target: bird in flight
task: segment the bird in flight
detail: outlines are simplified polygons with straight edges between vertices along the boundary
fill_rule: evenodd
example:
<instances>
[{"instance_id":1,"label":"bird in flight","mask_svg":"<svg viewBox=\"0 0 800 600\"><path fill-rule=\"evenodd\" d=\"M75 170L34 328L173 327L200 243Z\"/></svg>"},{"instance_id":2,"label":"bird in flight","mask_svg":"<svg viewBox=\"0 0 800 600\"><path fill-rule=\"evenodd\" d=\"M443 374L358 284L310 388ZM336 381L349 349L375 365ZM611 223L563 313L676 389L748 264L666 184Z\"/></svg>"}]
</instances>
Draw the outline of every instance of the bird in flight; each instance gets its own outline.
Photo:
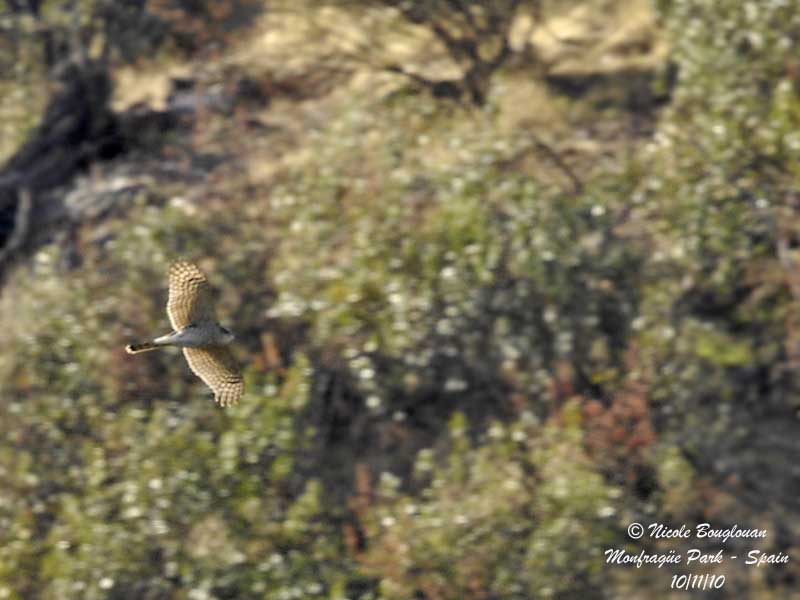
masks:
<instances>
[{"instance_id":1,"label":"bird in flight","mask_svg":"<svg viewBox=\"0 0 800 600\"><path fill-rule=\"evenodd\" d=\"M229 347L235 336L231 332L219 324L216 318L209 284L205 276L197 266L189 262L181 260L170 264L168 276L169 283L167 313L174 331L151 341L128 345L125 350L131 354L149 351L165 346L180 346L190 368L214 393L216 402L223 407L238 403L244 391L244 383L241 371Z\"/></svg>"}]
</instances>

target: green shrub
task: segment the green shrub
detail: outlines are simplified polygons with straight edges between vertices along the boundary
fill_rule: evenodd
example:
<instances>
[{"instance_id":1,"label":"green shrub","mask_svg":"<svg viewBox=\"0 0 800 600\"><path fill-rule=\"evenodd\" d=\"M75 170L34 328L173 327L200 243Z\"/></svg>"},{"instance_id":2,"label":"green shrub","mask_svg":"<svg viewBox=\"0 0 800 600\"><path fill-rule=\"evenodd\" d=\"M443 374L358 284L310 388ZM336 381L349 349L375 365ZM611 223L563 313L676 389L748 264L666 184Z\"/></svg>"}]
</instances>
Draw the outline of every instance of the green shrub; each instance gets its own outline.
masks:
<instances>
[{"instance_id":1,"label":"green shrub","mask_svg":"<svg viewBox=\"0 0 800 600\"><path fill-rule=\"evenodd\" d=\"M449 448L439 460L433 460L432 451L421 452L416 465L417 478L426 485L414 495L400 492L392 478L383 478L376 490L381 500L366 517L369 545L364 562L380 579L382 597L388 599L416 597L451 599L501 597L510 599L563 597L591 593L607 579L602 551L614 540L620 490L606 483L582 448L579 404L566 406L567 426L552 423L541 427L529 412L511 424L493 423L478 444L469 440L467 421L461 412L451 418Z\"/></svg>"},{"instance_id":2,"label":"green shrub","mask_svg":"<svg viewBox=\"0 0 800 600\"><path fill-rule=\"evenodd\" d=\"M796 194L800 180L800 90L796 75L796 40L800 32L800 14L791 2L756 3L683 1L664 3L664 16L672 36L679 75L674 96L650 148L649 171L638 196L650 221L654 247L648 270L654 275L643 306L644 358L653 377L653 395L671 420L669 431L703 470L707 469L718 478L742 477L764 497L784 497L774 486L792 461L785 453L785 443L795 435L775 424L794 421L798 380L790 366L796 354L795 311L789 289L793 276L792 267L778 256L782 241L793 247L797 235ZM770 465L771 474L752 471L753 461ZM710 454L726 457L724 468L708 458Z\"/></svg>"},{"instance_id":3,"label":"green shrub","mask_svg":"<svg viewBox=\"0 0 800 600\"><path fill-rule=\"evenodd\" d=\"M2 420L6 433L0 452L0 467L4 482L0 505L0 592L10 598L201 598L224 597L301 598L342 596L354 572L340 540L341 508L325 502L323 489L304 466L313 435L302 417L312 391L313 367L298 353L280 376L247 369L247 399L234 410L220 411L204 386L189 373L182 359L169 350L134 360L122 350L129 339L164 329L164 268L178 243L189 256L201 252L215 226L175 208L143 206L134 210L128 221L111 224L101 269L79 269L64 276L59 252L53 247L39 253L32 277L16 280L7 287L29 299L22 307L5 297L3 313L10 328L2 341ZM228 277L239 277L234 252ZM231 223L211 218L222 230Z\"/></svg>"},{"instance_id":4,"label":"green shrub","mask_svg":"<svg viewBox=\"0 0 800 600\"><path fill-rule=\"evenodd\" d=\"M423 411L434 397L444 417L455 404L474 416L506 410L510 391L543 401L549 392L554 364L564 360L579 370L582 389L613 387L620 382L624 348L639 299L636 286L641 258L634 247L621 244L613 232L614 219L608 204L611 196L603 187L579 197L566 196L523 175L506 172L499 166L514 148L487 127L465 142L454 136L456 164L417 164L424 156L425 134L414 130L420 114L398 111L396 123L383 123L396 139L360 148L350 142L378 124L359 107L330 128L337 140L321 139L318 166L296 173L273 193L271 202L286 233L273 266L278 297L272 315L310 322L313 344L337 348L361 395L375 414ZM412 123L404 135L401 123Z\"/></svg>"}]
</instances>

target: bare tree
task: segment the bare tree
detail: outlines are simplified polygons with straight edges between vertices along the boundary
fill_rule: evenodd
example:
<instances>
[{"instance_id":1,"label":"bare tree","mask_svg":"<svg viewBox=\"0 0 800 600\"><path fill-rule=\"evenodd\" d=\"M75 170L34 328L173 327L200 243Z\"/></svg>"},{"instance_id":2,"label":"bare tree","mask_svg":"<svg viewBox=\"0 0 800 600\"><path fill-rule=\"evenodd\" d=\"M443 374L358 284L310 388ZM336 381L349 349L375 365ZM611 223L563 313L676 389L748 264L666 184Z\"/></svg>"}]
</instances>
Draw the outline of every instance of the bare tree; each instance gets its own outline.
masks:
<instances>
[{"instance_id":1,"label":"bare tree","mask_svg":"<svg viewBox=\"0 0 800 600\"><path fill-rule=\"evenodd\" d=\"M393 61L379 66L390 71L400 73L432 91L436 96L453 96L463 98L478 106L485 103L491 76L511 57L510 31L516 20L524 11L538 21L541 16L543 0L493 0L489 2L478 0L426 0L422 1L394 0L329 0L326 4L352 10L386 8L396 11L399 16L408 23L427 28L460 70L462 77L452 80L431 79Z\"/></svg>"}]
</instances>

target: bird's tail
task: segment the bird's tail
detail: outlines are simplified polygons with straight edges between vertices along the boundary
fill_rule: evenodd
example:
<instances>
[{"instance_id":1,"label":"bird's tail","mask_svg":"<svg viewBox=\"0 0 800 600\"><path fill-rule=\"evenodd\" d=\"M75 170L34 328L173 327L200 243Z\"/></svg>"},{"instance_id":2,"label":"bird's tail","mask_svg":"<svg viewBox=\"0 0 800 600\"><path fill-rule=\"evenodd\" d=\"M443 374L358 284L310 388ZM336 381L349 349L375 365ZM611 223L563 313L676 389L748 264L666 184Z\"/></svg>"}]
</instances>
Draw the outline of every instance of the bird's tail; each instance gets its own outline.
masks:
<instances>
[{"instance_id":1,"label":"bird's tail","mask_svg":"<svg viewBox=\"0 0 800 600\"><path fill-rule=\"evenodd\" d=\"M155 350L161 346L152 342L145 342L137 344L131 344L127 345L125 349L127 353L133 354Z\"/></svg>"}]
</instances>

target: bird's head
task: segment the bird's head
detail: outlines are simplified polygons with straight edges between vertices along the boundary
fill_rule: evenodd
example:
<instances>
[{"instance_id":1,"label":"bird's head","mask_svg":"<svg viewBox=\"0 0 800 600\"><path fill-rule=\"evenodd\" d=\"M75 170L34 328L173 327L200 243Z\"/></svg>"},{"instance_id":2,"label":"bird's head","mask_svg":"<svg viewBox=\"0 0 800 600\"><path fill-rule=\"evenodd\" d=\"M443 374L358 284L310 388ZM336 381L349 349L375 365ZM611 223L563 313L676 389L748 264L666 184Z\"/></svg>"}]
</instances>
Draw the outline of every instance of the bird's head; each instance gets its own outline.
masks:
<instances>
[{"instance_id":1,"label":"bird's head","mask_svg":"<svg viewBox=\"0 0 800 600\"><path fill-rule=\"evenodd\" d=\"M222 326L218 326L222 335L222 344L228 344L232 343L235 339L234 334L228 329Z\"/></svg>"}]
</instances>

